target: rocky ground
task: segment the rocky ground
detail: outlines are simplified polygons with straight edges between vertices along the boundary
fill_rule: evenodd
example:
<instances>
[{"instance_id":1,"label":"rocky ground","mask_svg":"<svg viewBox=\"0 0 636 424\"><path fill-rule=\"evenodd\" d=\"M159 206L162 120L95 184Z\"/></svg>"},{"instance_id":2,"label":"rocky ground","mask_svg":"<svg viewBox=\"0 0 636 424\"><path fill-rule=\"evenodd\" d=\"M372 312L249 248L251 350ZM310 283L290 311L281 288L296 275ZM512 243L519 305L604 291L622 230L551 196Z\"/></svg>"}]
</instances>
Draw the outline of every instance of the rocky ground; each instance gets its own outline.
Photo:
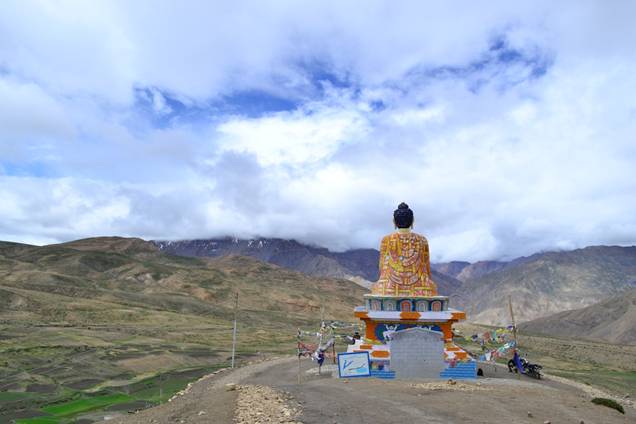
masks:
<instances>
[{"instance_id":1,"label":"rocky ground","mask_svg":"<svg viewBox=\"0 0 636 424\"><path fill-rule=\"evenodd\" d=\"M302 363L302 382L298 384L298 368L296 358L280 358L205 377L193 384L166 404L129 416L115 418L108 423L124 424L139 423L171 424L176 423L309 423L369 424L401 421L416 423L491 423L496 422L519 423L632 423L636 421L636 410L625 401L626 415L606 407L591 404L591 395L574 386L550 379L539 381L511 375L504 369L485 367L486 377L473 382L408 381L367 379L344 380L332 378L328 368L321 376L311 370L314 364L307 360Z\"/></svg>"},{"instance_id":2,"label":"rocky ground","mask_svg":"<svg viewBox=\"0 0 636 424\"><path fill-rule=\"evenodd\" d=\"M282 392L267 386L241 385L236 388L239 392L235 412L235 422L239 424L249 424L262 422L279 423L290 423L288 424L300 423L296 419L300 413L300 405L294 402L290 394L286 392ZM231 384L228 389L233 387Z\"/></svg>"}]
</instances>

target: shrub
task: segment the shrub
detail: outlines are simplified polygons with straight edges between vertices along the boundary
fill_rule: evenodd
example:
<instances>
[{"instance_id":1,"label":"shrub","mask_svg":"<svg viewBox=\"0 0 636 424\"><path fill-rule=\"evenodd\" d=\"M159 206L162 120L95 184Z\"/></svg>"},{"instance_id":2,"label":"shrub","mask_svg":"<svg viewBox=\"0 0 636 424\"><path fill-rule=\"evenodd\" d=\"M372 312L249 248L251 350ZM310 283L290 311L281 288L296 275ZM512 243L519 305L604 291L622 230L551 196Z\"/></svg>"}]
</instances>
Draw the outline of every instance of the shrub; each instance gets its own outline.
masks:
<instances>
[{"instance_id":1,"label":"shrub","mask_svg":"<svg viewBox=\"0 0 636 424\"><path fill-rule=\"evenodd\" d=\"M624 409L622 405L615 401L611 399L603 398L594 398L590 401L595 404L599 405L603 405L607 407L612 408L624 414Z\"/></svg>"}]
</instances>

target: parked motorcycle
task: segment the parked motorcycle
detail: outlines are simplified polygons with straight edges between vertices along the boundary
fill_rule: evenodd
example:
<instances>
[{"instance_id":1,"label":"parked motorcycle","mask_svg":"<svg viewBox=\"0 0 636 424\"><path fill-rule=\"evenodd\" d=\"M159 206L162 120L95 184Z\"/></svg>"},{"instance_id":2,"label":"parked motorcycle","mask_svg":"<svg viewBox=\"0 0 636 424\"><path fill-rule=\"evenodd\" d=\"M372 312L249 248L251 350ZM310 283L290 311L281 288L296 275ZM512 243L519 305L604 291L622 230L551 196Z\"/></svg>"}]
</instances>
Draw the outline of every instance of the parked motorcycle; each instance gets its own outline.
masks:
<instances>
[{"instance_id":1,"label":"parked motorcycle","mask_svg":"<svg viewBox=\"0 0 636 424\"><path fill-rule=\"evenodd\" d=\"M520 361L523 368L523 373L529 376L540 380L542 376L541 371L543 367L538 364L533 364L529 362L524 358L521 358ZM508 362L508 366L509 372L513 372L518 373L519 371L517 366L514 360L510 359Z\"/></svg>"}]
</instances>

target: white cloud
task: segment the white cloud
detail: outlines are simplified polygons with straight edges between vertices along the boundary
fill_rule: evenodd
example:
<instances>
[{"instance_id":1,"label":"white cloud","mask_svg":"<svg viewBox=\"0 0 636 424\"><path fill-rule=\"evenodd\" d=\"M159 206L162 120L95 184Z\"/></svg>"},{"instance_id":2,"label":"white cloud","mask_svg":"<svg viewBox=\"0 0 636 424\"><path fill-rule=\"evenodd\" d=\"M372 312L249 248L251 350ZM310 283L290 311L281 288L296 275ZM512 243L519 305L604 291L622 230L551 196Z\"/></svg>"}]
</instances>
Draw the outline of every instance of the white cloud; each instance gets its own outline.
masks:
<instances>
[{"instance_id":1,"label":"white cloud","mask_svg":"<svg viewBox=\"0 0 636 424\"><path fill-rule=\"evenodd\" d=\"M513 257L543 249L576 247L591 244L636 244L636 180L632 177L636 161L636 102L636 60L631 52L636 41L632 2L564 2L556 9L551 2L477 4L468 1L455 8L424 2L403 3L401 7L381 2L347 3L249 2L239 7L224 3L98 2L4 2L0 7L0 174L0 239L49 242L100 234L136 235L151 238L187 238L226 235L291 237L336 248L374 247L382 234L391 230L391 210L405 200L415 209L417 229L429 235L435 260ZM275 96L298 106L290 110L251 113L246 103L260 97ZM257 93L255 99L237 100L230 111L223 109L235 93Z\"/></svg>"},{"instance_id":2,"label":"white cloud","mask_svg":"<svg viewBox=\"0 0 636 424\"><path fill-rule=\"evenodd\" d=\"M25 137L45 137L69 139L75 137L75 130L69 117L62 104L42 90L37 84L21 82L7 78L8 79L0 79L0 116L0 130L3 137L12 139L16 142L23 142Z\"/></svg>"},{"instance_id":3,"label":"white cloud","mask_svg":"<svg viewBox=\"0 0 636 424\"><path fill-rule=\"evenodd\" d=\"M345 143L362 135L367 131L365 118L357 111L338 108L323 108L309 111L301 110L281 113L257 119L234 118L219 125L218 130L220 134L219 145L220 149L255 154L262 166L283 165L306 166L330 157Z\"/></svg>"},{"instance_id":4,"label":"white cloud","mask_svg":"<svg viewBox=\"0 0 636 424\"><path fill-rule=\"evenodd\" d=\"M126 198L118 195L118 189L107 184L89 181L77 181L69 178L49 179L22 177L0 177L0 196L4 201L0 211L3 217L0 232L4 240L29 240L45 242L70 238L79 234L108 233L115 229L114 222L128 214L128 203Z\"/></svg>"}]
</instances>

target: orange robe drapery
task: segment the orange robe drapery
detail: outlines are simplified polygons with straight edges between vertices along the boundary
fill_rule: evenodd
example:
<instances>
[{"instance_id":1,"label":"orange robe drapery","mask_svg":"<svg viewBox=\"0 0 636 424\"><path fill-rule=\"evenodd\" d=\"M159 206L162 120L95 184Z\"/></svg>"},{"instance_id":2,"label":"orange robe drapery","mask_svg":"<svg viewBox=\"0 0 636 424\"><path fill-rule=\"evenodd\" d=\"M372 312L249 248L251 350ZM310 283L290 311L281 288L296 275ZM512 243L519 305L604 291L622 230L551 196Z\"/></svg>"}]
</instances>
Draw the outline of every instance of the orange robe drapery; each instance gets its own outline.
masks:
<instances>
[{"instance_id":1,"label":"orange robe drapery","mask_svg":"<svg viewBox=\"0 0 636 424\"><path fill-rule=\"evenodd\" d=\"M377 295L402 296L437 296L437 288L435 283L431 280L430 262L428 242L424 236L410 232L399 231L384 237L381 242L379 263L380 275L379 279L372 288L372 294Z\"/></svg>"}]
</instances>

